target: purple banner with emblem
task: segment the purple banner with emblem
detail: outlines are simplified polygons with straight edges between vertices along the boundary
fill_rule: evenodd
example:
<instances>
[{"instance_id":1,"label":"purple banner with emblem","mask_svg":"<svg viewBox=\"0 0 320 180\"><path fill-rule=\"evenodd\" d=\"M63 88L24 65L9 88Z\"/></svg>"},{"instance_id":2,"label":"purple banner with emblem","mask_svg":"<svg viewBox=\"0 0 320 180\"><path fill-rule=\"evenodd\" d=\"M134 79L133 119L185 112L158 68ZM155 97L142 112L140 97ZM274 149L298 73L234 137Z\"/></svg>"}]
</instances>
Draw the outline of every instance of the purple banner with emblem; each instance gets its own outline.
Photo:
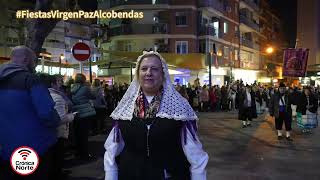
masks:
<instances>
[{"instance_id":1,"label":"purple banner with emblem","mask_svg":"<svg viewBox=\"0 0 320 180\"><path fill-rule=\"evenodd\" d=\"M285 50L284 49L283 64L283 76L296 77L301 77L305 76L307 65L309 50L310 49L302 48L296 49L290 48Z\"/></svg>"}]
</instances>

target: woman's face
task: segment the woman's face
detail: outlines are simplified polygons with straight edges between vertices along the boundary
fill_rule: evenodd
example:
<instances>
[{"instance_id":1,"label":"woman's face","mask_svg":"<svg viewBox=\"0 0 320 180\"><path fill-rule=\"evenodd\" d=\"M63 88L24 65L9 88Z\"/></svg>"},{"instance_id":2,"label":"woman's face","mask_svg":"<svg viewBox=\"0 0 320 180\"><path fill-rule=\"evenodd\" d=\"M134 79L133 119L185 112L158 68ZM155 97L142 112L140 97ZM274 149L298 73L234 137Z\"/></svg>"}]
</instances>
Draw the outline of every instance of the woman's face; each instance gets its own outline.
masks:
<instances>
[{"instance_id":1,"label":"woman's face","mask_svg":"<svg viewBox=\"0 0 320 180\"><path fill-rule=\"evenodd\" d=\"M63 79L61 78L57 78L55 83L51 84L52 88L57 89L55 90L60 90L63 84Z\"/></svg>"},{"instance_id":2,"label":"woman's face","mask_svg":"<svg viewBox=\"0 0 320 180\"><path fill-rule=\"evenodd\" d=\"M154 95L157 93L161 86L163 82L163 73L161 61L157 56L151 56L143 58L139 68L139 83L143 91L146 95Z\"/></svg>"}]
</instances>

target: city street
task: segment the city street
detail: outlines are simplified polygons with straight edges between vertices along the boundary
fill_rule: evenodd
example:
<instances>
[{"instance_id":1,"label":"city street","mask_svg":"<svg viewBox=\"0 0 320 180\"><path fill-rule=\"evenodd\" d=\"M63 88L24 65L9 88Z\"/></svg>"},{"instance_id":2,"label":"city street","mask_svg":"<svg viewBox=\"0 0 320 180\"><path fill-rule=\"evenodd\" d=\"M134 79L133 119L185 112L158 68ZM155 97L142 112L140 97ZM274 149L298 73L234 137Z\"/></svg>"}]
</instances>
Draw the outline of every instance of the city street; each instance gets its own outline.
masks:
<instances>
[{"instance_id":1,"label":"city street","mask_svg":"<svg viewBox=\"0 0 320 180\"><path fill-rule=\"evenodd\" d=\"M273 119L269 118L264 121L264 115L253 121L253 127L242 128L241 122L237 120L237 113L233 112L224 113L203 113L199 114L200 119L199 132L204 148L209 153L210 159L207 168L207 179L212 180L280 180L286 179L295 180L320 180L320 174L319 168L320 158L318 155L320 152L320 145L319 141L320 135L319 129L315 129L313 134L304 135L298 130L294 120L292 136L295 141L289 142L284 139L280 141L276 138ZM103 162L103 155L104 151L103 146L106 136L99 135L90 138L90 147L93 152L98 158L96 161L79 165L75 165L73 159L69 160L67 164L72 169L71 179L75 180L96 179L104 179Z\"/></svg>"}]
</instances>

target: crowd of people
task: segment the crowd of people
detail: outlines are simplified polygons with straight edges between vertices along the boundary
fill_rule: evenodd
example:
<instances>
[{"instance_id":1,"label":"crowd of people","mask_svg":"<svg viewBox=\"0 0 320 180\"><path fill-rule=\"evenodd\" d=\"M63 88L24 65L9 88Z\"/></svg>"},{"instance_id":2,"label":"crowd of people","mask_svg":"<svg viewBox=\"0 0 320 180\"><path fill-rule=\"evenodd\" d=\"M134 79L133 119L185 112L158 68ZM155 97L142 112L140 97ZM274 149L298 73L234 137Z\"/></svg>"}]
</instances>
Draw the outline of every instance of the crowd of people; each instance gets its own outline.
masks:
<instances>
[{"instance_id":1,"label":"crowd of people","mask_svg":"<svg viewBox=\"0 0 320 180\"><path fill-rule=\"evenodd\" d=\"M198 112L233 112L237 111L239 120L242 120L243 128L250 126L253 119L266 112L277 119L275 123L279 138L280 140L283 134L279 131L282 129L282 120L285 125L286 131L286 136L288 140L292 140L290 135L292 119L296 120L303 133L310 133L312 128L316 127L317 121L312 119L320 118L318 112L320 89L313 86L297 87L287 87L282 83L278 86L273 87L254 82L252 85L244 84L241 79L224 86L215 85L209 88L207 85L200 86L199 79L196 79L193 84L183 85L176 84L175 89L179 92L181 96L185 98L193 109ZM95 100L95 109L98 115L91 119L92 134L96 134L105 131L104 122L118 104L128 88L129 84L114 83L114 85L109 85L104 81L96 79L91 87L100 100ZM280 121L277 113L281 105L285 105L288 116L284 117ZM71 89L72 79L66 83L65 89ZM282 102L278 95L285 95L284 102ZM103 102L100 106L101 109L98 108L97 102ZM280 103L274 102L277 97ZM96 92L98 87L99 93ZM68 90L65 92L68 94Z\"/></svg>"},{"instance_id":2,"label":"crowd of people","mask_svg":"<svg viewBox=\"0 0 320 180\"><path fill-rule=\"evenodd\" d=\"M285 125L286 133L286 138L288 141L292 141L290 134L292 127L292 119L296 120L298 126L302 131L304 133L311 133L313 128L318 127L318 119L320 119L320 114L318 113L320 89L313 86L297 87L286 87L284 83L280 83L279 86L267 86L256 82L250 85L244 83L240 80L238 80L225 86L220 87L216 85L209 88L205 85L203 87L187 85L189 87L176 85L176 88L180 93L184 97L188 100L190 104L196 111L205 112L209 111L213 112L220 111L238 111L238 119L242 120L243 128L250 127L252 119L256 118L260 115L266 112L269 115L275 118L275 123L278 139L282 139L282 126Z\"/></svg>"},{"instance_id":3,"label":"crowd of people","mask_svg":"<svg viewBox=\"0 0 320 180\"><path fill-rule=\"evenodd\" d=\"M312 128L317 127L319 117L318 112L320 89L310 86L301 88L295 87L287 87L282 83L276 87L269 87L255 82L250 85L244 84L240 79L221 87L217 85L210 87L206 85L200 86L199 78L195 80L193 85L172 85L165 62L159 54L154 52L139 57L137 75L131 85L127 84L114 83L110 86L107 82L94 79L93 83L89 83L83 74L78 74L72 79L64 80L61 75L34 74L36 54L28 47L21 46L13 49L10 63L0 67L0 97L5 103L0 104L1 113L0 150L0 164L3 169L0 173L1 177L12 179L16 176L10 167L9 163L11 152L21 144L32 147L38 152L42 163L36 172L29 177L33 179L64 179L67 173L62 170L66 148L66 144L72 144L74 157L85 161L95 159L89 152L88 135L107 134L107 121L116 120L105 146L107 151L115 152L122 151L126 144L123 157L127 160L138 158L130 155L127 148L136 148L136 145L130 144L133 136L141 136L138 132L142 131L147 127L147 139L149 135L149 131L152 126L160 133L168 131L153 124L161 118L162 127L168 127L175 138L170 141L172 150L167 152L169 156L178 161L184 162L180 169L174 169L177 164L160 153L158 155L164 159L156 159L156 163L169 163L166 170L171 173L177 172L176 177L184 177L195 172L186 172L188 164L186 155L192 166L201 167L197 176L205 179L205 167L209 156L201 149L201 144L196 136L196 123L197 117L194 112L201 112L238 111L238 119L242 121L242 128L252 127L251 121L266 112L275 119L278 140L282 139L282 127L284 123L286 132L285 137L288 141L292 141L290 132L292 128L292 120L296 119L297 125L301 128L303 133L310 133ZM114 164L116 154L112 154L105 166L106 171L114 170ZM181 126L185 142L177 148ZM155 163L147 160L146 164L140 164L142 169L148 167L150 172L158 174L155 169L150 169L148 163ZM157 143L164 144L171 138L163 139L159 138ZM147 156L155 150L147 144ZM199 157L195 157L194 152L189 152L189 147L199 152ZM202 162L192 162L193 158L201 158ZM120 129L125 139L118 139ZM129 164L123 163L122 168L128 168ZM141 173L139 177L150 176ZM134 128L137 132L130 131L129 128ZM125 178L129 174L120 174ZM141 141L141 148L146 145ZM157 135L150 131L152 137ZM142 120L136 122L136 118ZM128 140L128 144L122 143ZM185 156L181 154L183 149ZM129 124L127 120L132 120ZM140 121L145 126L141 126Z\"/></svg>"}]
</instances>

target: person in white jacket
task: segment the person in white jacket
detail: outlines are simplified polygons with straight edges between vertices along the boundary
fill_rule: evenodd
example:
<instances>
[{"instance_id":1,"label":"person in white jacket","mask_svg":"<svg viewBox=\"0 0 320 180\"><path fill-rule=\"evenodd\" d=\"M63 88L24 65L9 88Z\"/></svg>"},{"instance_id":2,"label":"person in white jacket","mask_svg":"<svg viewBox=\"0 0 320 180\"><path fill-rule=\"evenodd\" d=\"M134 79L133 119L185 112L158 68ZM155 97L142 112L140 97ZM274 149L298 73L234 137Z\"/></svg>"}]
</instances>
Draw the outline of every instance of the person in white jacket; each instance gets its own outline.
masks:
<instances>
[{"instance_id":1,"label":"person in white jacket","mask_svg":"<svg viewBox=\"0 0 320 180\"><path fill-rule=\"evenodd\" d=\"M74 117L74 115L68 108L68 101L67 97L64 93L61 88L63 84L63 80L61 76L59 75L49 75L48 78L48 83L50 87L49 90L51 96L55 103L54 109L55 108L59 115L61 120L60 124L57 129L57 135L58 141L55 147L54 152L53 164L54 172L56 178L54 179L64 179L66 175L62 172L64 153L64 146L68 138L69 134L69 123L73 121Z\"/></svg>"},{"instance_id":2,"label":"person in white jacket","mask_svg":"<svg viewBox=\"0 0 320 180\"><path fill-rule=\"evenodd\" d=\"M162 180L166 179L183 180L206 180L206 167L209 158L207 153L203 150L202 145L197 135L197 122L198 118L187 100L180 95L172 84L170 78L167 65L165 61L158 52L145 52L139 57L137 62L136 75L134 79L118 105L112 113L111 116L114 121L114 125L106 141L104 146L106 150L104 157L105 180Z\"/></svg>"}]
</instances>

